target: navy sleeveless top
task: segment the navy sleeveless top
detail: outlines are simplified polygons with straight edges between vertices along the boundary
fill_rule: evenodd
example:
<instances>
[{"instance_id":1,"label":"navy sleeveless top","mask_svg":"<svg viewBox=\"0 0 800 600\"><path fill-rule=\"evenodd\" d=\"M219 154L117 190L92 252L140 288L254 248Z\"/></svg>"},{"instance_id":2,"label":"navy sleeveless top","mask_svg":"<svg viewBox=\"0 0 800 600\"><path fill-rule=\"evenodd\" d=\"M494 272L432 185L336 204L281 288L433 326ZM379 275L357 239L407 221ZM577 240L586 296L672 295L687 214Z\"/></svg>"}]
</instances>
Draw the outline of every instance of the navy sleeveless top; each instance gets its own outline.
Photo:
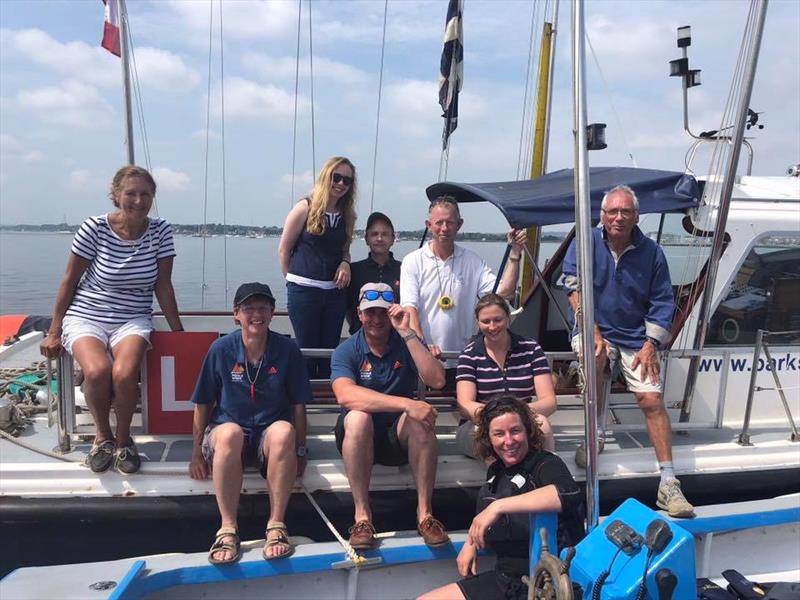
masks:
<instances>
[{"instance_id":1,"label":"navy sleeveless top","mask_svg":"<svg viewBox=\"0 0 800 600\"><path fill-rule=\"evenodd\" d=\"M322 235L315 235L308 232L306 227L304 227L295 245L289 264L289 273L310 279L321 281L333 281L337 269L343 258L343 251L346 238L346 228L343 217L339 214L333 215L326 213L326 222Z\"/></svg>"}]
</instances>

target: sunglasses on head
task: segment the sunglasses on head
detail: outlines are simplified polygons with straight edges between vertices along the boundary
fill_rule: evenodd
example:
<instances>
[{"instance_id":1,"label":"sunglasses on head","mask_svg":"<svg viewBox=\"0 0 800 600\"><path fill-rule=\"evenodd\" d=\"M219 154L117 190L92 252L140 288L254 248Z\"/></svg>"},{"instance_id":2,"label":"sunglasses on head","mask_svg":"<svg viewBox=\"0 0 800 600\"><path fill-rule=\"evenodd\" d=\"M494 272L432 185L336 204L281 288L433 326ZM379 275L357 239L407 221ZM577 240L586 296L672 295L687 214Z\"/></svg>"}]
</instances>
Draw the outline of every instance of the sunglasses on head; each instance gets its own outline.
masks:
<instances>
[{"instance_id":1,"label":"sunglasses on head","mask_svg":"<svg viewBox=\"0 0 800 600\"><path fill-rule=\"evenodd\" d=\"M395 295L393 291L389 290L384 291L372 290L367 290L362 293L360 300L376 301L379 298L381 298L387 302L391 303L395 302Z\"/></svg>"},{"instance_id":2,"label":"sunglasses on head","mask_svg":"<svg viewBox=\"0 0 800 600\"><path fill-rule=\"evenodd\" d=\"M339 184L340 183L344 183L344 185L348 186L352 185L353 181L353 177L347 176L337 173L332 173L332 179L333 183Z\"/></svg>"},{"instance_id":3,"label":"sunglasses on head","mask_svg":"<svg viewBox=\"0 0 800 600\"><path fill-rule=\"evenodd\" d=\"M515 398L502 397L489 400L484 406L483 412L487 414L490 412L495 410L500 407L510 406L514 406L517 402Z\"/></svg>"}]
</instances>

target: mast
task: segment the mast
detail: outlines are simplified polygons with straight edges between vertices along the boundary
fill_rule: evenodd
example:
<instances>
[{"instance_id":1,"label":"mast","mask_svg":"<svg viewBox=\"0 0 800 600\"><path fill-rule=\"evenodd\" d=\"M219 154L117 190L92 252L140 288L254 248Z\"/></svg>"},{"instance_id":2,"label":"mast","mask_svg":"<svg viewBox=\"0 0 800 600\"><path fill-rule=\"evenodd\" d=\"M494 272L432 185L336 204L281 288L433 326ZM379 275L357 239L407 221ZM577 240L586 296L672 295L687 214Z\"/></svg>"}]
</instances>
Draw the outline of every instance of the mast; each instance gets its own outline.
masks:
<instances>
[{"instance_id":1,"label":"mast","mask_svg":"<svg viewBox=\"0 0 800 600\"><path fill-rule=\"evenodd\" d=\"M598 525L599 513L599 497L597 467L597 416L596 373L594 355L593 248L588 161L586 95L585 85L584 0L575 0L572 4L572 45L574 136L576 236L578 267L578 290L580 294L580 315L575 315L582 337L582 351L579 357L584 376L584 387L582 391L584 402L585 428L585 446L587 450L586 483L587 509L587 528L590 532Z\"/></svg>"},{"instance_id":2,"label":"mast","mask_svg":"<svg viewBox=\"0 0 800 600\"><path fill-rule=\"evenodd\" d=\"M768 0L753 0L753 6L758 6L755 16L752 35L753 43L745 67L742 90L734 123L734 132L731 142L732 146L725 172L718 209L718 216L715 227L704 290L693 347L696 350L703 350L708 327L709 318L730 205L732 193L741 152L759 54L768 2ZM700 354L691 357L680 417L681 422L688 421L697 379Z\"/></svg>"},{"instance_id":3,"label":"mast","mask_svg":"<svg viewBox=\"0 0 800 600\"><path fill-rule=\"evenodd\" d=\"M116 0L120 26L120 54L122 70L125 114L127 156L128 164L135 165L134 143L130 77L129 58L128 33L127 14L125 4L125 0Z\"/></svg>"},{"instance_id":4,"label":"mast","mask_svg":"<svg viewBox=\"0 0 800 600\"><path fill-rule=\"evenodd\" d=\"M558 0L555 0L553 22L544 22L543 27L539 61L539 77L537 85L537 98L536 103L537 111L534 117L534 134L532 144L532 155L530 173L531 180L541 176L546 172L546 165L549 137L549 127L551 111L553 67L554 63L556 34L556 27L558 16ZM527 262L537 261L540 242L540 226L527 227L528 251L525 255L522 271L522 278L520 295L523 300L533 287L535 269L533 265L527 269Z\"/></svg>"}]
</instances>

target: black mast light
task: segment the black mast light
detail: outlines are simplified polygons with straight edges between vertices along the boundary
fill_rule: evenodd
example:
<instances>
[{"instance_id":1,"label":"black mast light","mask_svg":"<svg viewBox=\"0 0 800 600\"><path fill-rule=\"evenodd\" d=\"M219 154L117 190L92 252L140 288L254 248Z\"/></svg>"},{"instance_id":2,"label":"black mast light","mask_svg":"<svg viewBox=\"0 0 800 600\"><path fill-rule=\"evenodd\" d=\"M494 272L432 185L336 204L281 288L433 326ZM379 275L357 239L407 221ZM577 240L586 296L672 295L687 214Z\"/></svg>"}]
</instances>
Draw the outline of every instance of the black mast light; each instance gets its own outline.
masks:
<instances>
[{"instance_id":1,"label":"black mast light","mask_svg":"<svg viewBox=\"0 0 800 600\"><path fill-rule=\"evenodd\" d=\"M588 125L586 129L587 139L587 150L601 150L606 148L607 146L605 139L605 135L606 123L593 123Z\"/></svg>"},{"instance_id":2,"label":"black mast light","mask_svg":"<svg viewBox=\"0 0 800 600\"><path fill-rule=\"evenodd\" d=\"M690 69L686 75L686 82L687 88L693 87L701 85L700 69Z\"/></svg>"},{"instance_id":3,"label":"black mast light","mask_svg":"<svg viewBox=\"0 0 800 600\"><path fill-rule=\"evenodd\" d=\"M691 44L691 26L683 26L677 28L677 47L682 48L689 47Z\"/></svg>"},{"instance_id":4,"label":"black mast light","mask_svg":"<svg viewBox=\"0 0 800 600\"><path fill-rule=\"evenodd\" d=\"M688 62L688 58L682 58L669 61L670 69L670 77L679 76L683 77L689 73Z\"/></svg>"}]
</instances>

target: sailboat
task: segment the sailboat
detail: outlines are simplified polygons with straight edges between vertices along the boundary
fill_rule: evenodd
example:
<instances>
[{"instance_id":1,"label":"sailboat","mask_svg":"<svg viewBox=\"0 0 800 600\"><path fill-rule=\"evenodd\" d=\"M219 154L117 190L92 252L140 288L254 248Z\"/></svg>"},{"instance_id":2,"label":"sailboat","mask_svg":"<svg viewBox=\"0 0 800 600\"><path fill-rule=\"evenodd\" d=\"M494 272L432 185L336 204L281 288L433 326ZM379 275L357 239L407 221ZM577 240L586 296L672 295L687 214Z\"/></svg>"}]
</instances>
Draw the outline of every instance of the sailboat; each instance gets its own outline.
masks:
<instances>
[{"instance_id":1,"label":"sailboat","mask_svg":"<svg viewBox=\"0 0 800 600\"><path fill-rule=\"evenodd\" d=\"M229 315L198 314L184 317L192 352L161 347L171 333L156 334L145 372L137 443L149 460L137 476L93 475L79 464L87 448L86 437L92 430L72 382L69 356L61 360L58 395L50 429L42 416L23 440L33 451L4 439L0 483L4 513L23 523L34 536L47 534L52 519L84 519L107 534L110 518L132 547L141 542L141 519L165 524L174 519L186 540L194 523L208 523L216 508L210 482L195 482L185 475L191 443L187 429L190 411L186 390L209 342L228 327ZM749 493L765 499L797 490L799 466L795 420L797 393L780 379L797 353L796 342L781 344L762 332L755 349L746 334L754 316L742 310L734 345L695 349L692 342L668 350L666 400L676 417L675 465L692 500L724 487L726 497ZM395 571L399 587L422 568L453 576L452 559L464 537L454 536L454 547L435 553L425 550L413 536L389 536L377 556L349 557L337 544L301 546L296 556L275 568L248 559L234 572L199 567L206 555L126 560L69 571L79 573L76 585L102 583L94 574L105 568L118 591L130 582L132 597L142 597L177 581L214 585L238 581L237 593L269 574L290 577L270 579L269 585L344 585L346 594L355 593L354 580L370 581L369 559ZM557 448L578 479L586 480L596 503L605 495L608 510L622 498L638 496L649 501L655 487L656 465L628 391L612 386L611 407L617 417L603 457L592 457L588 473L575 468L571 454L584 432L578 389L562 390L555 422ZM750 254L766 236L779 237L797 219L800 203L796 180L744 177L731 190L726 230L731 238L716 265L717 272L710 303L733 312L744 287L758 288L752 277L744 281L743 268L756 273ZM332 400L326 382L318 382L310 444L312 458L294 504L297 515L312 514L312 499L340 530L349 517L349 501L339 515L334 508L349 496L346 477L331 442ZM554 173L534 181L485 184L437 183L428 192L454 191L461 201L485 200L500 208L512 226L547 225L512 213L511 207L527 206L527 213L546 213L535 192L560 202L555 187L559 178L568 204L575 204L574 173ZM452 410L441 423L438 498L452 508L449 528L465 526L472 513L471 491L484 482L485 471L476 461L447 453L457 421L450 397L428 399ZM554 287L565 245L548 264L522 305L513 327L543 341L551 360L574 360L574 354L547 340L567 339L557 314L564 311L564 299ZM768 523L795 534L797 495L738 508L751 518L725 522L721 531L708 523L731 510L729 505L700 510L699 536ZM771 286L765 300L777 309L785 303L798 264L788 255L756 258L772 265L768 273L760 271L762 286ZM392 513L414 483L407 469L376 468L371 489ZM652 206L665 219L695 217L694 235L704 235L703 209L711 214L721 210L718 199L700 207L699 190L682 204ZM678 333L697 329L702 284L712 280L702 268L700 282L687 292ZM243 508L261 527L265 502L258 475L247 473ZM29 586L43 579L39 572L21 570L1 582L3 594ZM582 190L585 201L611 186L600 172L584 171L584 178L598 186ZM698 357L697 376L689 403L683 393L692 357ZM708 340L733 338L731 324L723 319L710 332ZM2 359L23 358L25 348L39 346L33 336ZM787 331L795 316L789 306L778 330ZM313 572L318 579L299 582L289 574ZM386 568L375 572L390 598ZM584 227L597 211L585 203ZM206 544L210 530L199 527L200 546ZM795 556L782 544L782 565ZM632 172L617 172L613 176L630 183ZM63 586L66 569L52 572ZM442 579L419 579L429 588ZM346 568L330 570L338 562ZM157 329L167 329L157 318Z\"/></svg>"}]
</instances>

